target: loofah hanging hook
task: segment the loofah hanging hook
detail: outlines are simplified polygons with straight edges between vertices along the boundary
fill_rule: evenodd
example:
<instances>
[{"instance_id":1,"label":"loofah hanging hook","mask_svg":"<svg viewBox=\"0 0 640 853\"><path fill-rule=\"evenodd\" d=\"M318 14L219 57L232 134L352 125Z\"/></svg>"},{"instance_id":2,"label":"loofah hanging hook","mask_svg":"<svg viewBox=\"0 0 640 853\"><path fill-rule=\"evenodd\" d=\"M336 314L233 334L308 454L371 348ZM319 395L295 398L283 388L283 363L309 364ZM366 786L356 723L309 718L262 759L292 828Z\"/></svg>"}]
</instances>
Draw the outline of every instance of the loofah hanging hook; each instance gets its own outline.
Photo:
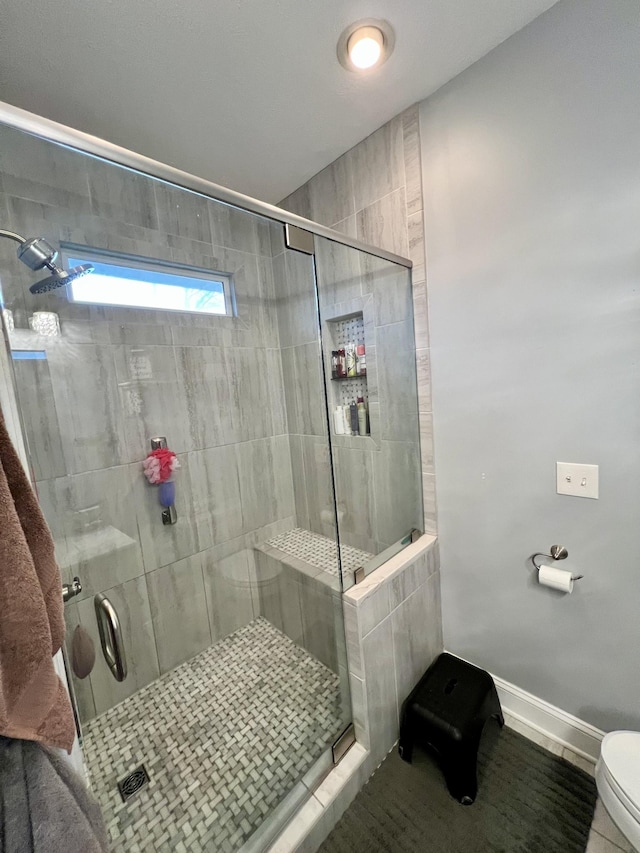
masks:
<instances>
[{"instance_id":1,"label":"loofah hanging hook","mask_svg":"<svg viewBox=\"0 0 640 853\"><path fill-rule=\"evenodd\" d=\"M166 447L166 439L153 439L151 445L155 447L147 456L143 463L143 472L149 483L158 486L158 495L159 501L164 510L162 514L163 524L176 524L177 516L175 509L175 487L174 474L181 467L177 455ZM156 446L160 441L164 446Z\"/></svg>"}]
</instances>

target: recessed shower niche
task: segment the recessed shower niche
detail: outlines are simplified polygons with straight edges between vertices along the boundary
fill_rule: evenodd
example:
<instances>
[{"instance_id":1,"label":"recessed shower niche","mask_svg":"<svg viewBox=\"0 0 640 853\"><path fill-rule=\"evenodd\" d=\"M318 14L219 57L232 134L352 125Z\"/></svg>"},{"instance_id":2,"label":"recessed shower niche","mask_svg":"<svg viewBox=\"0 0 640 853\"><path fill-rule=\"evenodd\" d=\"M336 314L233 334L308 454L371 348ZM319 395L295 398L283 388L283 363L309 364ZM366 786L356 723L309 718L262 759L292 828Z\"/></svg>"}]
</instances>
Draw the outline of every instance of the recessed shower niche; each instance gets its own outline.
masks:
<instances>
[{"instance_id":1,"label":"recessed shower niche","mask_svg":"<svg viewBox=\"0 0 640 853\"><path fill-rule=\"evenodd\" d=\"M328 339L327 343L330 350L330 399L331 429L334 436L346 436L354 438L363 438L370 435L369 400L369 390L367 376L367 345L363 312L358 312L353 314L327 320L326 325Z\"/></svg>"}]
</instances>

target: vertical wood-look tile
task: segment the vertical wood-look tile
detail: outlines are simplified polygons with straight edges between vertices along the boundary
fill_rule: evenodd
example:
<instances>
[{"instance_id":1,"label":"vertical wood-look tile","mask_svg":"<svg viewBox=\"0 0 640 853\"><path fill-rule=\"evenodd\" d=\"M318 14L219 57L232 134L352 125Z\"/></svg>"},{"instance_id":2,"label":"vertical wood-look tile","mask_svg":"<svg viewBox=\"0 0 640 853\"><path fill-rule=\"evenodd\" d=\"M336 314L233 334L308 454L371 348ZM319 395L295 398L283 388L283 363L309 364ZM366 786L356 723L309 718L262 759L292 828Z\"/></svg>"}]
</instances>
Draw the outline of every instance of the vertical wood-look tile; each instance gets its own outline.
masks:
<instances>
[{"instance_id":1,"label":"vertical wood-look tile","mask_svg":"<svg viewBox=\"0 0 640 853\"><path fill-rule=\"evenodd\" d=\"M96 711L99 715L158 677L159 672L154 633L145 578L141 577L106 590L106 594L117 613L121 628L128 672L124 681L119 682L115 680L105 660L100 641L93 598L85 599L78 604L81 623L91 636L96 649L96 664L90 676Z\"/></svg>"},{"instance_id":2,"label":"vertical wood-look tile","mask_svg":"<svg viewBox=\"0 0 640 853\"><path fill-rule=\"evenodd\" d=\"M419 117L419 109L417 103L403 112L401 116L403 127L403 144L405 175L405 182L407 197L407 213L411 215L423 209L420 140Z\"/></svg>"},{"instance_id":3,"label":"vertical wood-look tile","mask_svg":"<svg viewBox=\"0 0 640 853\"><path fill-rule=\"evenodd\" d=\"M418 416L416 367L411 325L410 321L404 321L376 328L376 347L382 438L395 441L412 441L418 443Z\"/></svg>"},{"instance_id":4,"label":"vertical wood-look tile","mask_svg":"<svg viewBox=\"0 0 640 853\"><path fill-rule=\"evenodd\" d=\"M27 438L30 458L36 480L63 476L66 472L63 454L60 426L54 398L53 386L47 359L29 359L13 361L19 403Z\"/></svg>"},{"instance_id":5,"label":"vertical wood-look tile","mask_svg":"<svg viewBox=\"0 0 640 853\"><path fill-rule=\"evenodd\" d=\"M155 181L151 178L133 173L129 170L110 163L91 158L87 160L88 178L92 212L99 216L135 225L141 225L147 228L157 229L158 223L154 190Z\"/></svg>"},{"instance_id":6,"label":"vertical wood-look tile","mask_svg":"<svg viewBox=\"0 0 640 853\"><path fill-rule=\"evenodd\" d=\"M408 244L408 256L416 266L424 265L426 261L425 254L424 220L422 211L418 211L408 217L407 222Z\"/></svg>"},{"instance_id":7,"label":"vertical wood-look tile","mask_svg":"<svg viewBox=\"0 0 640 853\"><path fill-rule=\"evenodd\" d=\"M197 654L211 644L211 637L202 570L202 554L197 554L147 574L147 582L151 612L158 653L160 671L164 673Z\"/></svg>"},{"instance_id":8,"label":"vertical wood-look tile","mask_svg":"<svg viewBox=\"0 0 640 853\"><path fill-rule=\"evenodd\" d=\"M364 679L368 715L371 750L375 761L380 762L398 738L399 729L392 627L391 620L387 617L362 640L362 651L364 662Z\"/></svg>"},{"instance_id":9,"label":"vertical wood-look tile","mask_svg":"<svg viewBox=\"0 0 640 853\"><path fill-rule=\"evenodd\" d=\"M136 473L132 466L118 466L45 481L38 484L39 500L55 541L58 560L63 574L68 578L79 575L83 586L81 598L92 596L96 593L123 583L144 573L137 521L137 492Z\"/></svg>"},{"instance_id":10,"label":"vertical wood-look tile","mask_svg":"<svg viewBox=\"0 0 640 853\"><path fill-rule=\"evenodd\" d=\"M211 547L235 538L248 531L244 526L237 457L233 445L207 449L186 454L186 464L188 469L193 499L193 509L199 547L204 548Z\"/></svg>"},{"instance_id":11,"label":"vertical wood-look tile","mask_svg":"<svg viewBox=\"0 0 640 853\"><path fill-rule=\"evenodd\" d=\"M176 187L156 181L154 187L158 224L158 229L168 234L183 236L191 239L209 243L211 238L208 208L208 200L198 195Z\"/></svg>"},{"instance_id":12,"label":"vertical wood-look tile","mask_svg":"<svg viewBox=\"0 0 640 853\"><path fill-rule=\"evenodd\" d=\"M121 405L112 348L107 346L72 345L58 339L47 351L56 411L58 416L64 461L69 474L109 467L129 461L123 426Z\"/></svg>"},{"instance_id":13,"label":"vertical wood-look tile","mask_svg":"<svg viewBox=\"0 0 640 853\"><path fill-rule=\"evenodd\" d=\"M433 535L437 535L437 524L436 491L435 476L432 474L423 473L422 477L423 485L424 526L424 532Z\"/></svg>"},{"instance_id":14,"label":"vertical wood-look tile","mask_svg":"<svg viewBox=\"0 0 640 853\"><path fill-rule=\"evenodd\" d=\"M230 443L235 440L234 421L238 416L233 407L234 403L229 384L229 362L225 350L221 347L176 347L177 363L186 398L186 418L188 422L191 436L192 448L198 449Z\"/></svg>"},{"instance_id":15,"label":"vertical wood-look tile","mask_svg":"<svg viewBox=\"0 0 640 853\"><path fill-rule=\"evenodd\" d=\"M184 385L179 376L173 348L164 346L136 346L114 347L114 356L121 407L123 428L130 461L143 460L150 450L150 439L154 436L166 436L170 448L179 454L193 448L193 443L186 414L187 407Z\"/></svg>"},{"instance_id":16,"label":"vertical wood-look tile","mask_svg":"<svg viewBox=\"0 0 640 853\"><path fill-rule=\"evenodd\" d=\"M312 219L309 183L307 182L285 198L279 202L279 206L285 210L308 219Z\"/></svg>"},{"instance_id":17,"label":"vertical wood-look tile","mask_svg":"<svg viewBox=\"0 0 640 853\"><path fill-rule=\"evenodd\" d=\"M272 438L253 441L237 445L240 486L243 514L246 529L254 529L263 527L279 518L284 518L294 514L293 490L289 449L288 436L280 436Z\"/></svg>"},{"instance_id":18,"label":"vertical wood-look tile","mask_svg":"<svg viewBox=\"0 0 640 853\"><path fill-rule=\"evenodd\" d=\"M433 426L433 415L429 412L420 412L419 418L420 426L420 446L422 471L428 474L434 474L434 449Z\"/></svg>"},{"instance_id":19,"label":"vertical wood-look tile","mask_svg":"<svg viewBox=\"0 0 640 853\"><path fill-rule=\"evenodd\" d=\"M420 529L422 513L420 486L420 466L419 447L415 442L383 441L380 452L373 454L375 485L375 530L378 541L385 543L392 543L403 537L413 528Z\"/></svg>"},{"instance_id":20,"label":"vertical wood-look tile","mask_svg":"<svg viewBox=\"0 0 640 853\"><path fill-rule=\"evenodd\" d=\"M343 155L313 177L309 182L309 187L311 218L318 223L330 226L335 222L346 218L355 212L350 161L348 155Z\"/></svg>"},{"instance_id":21,"label":"vertical wood-look tile","mask_svg":"<svg viewBox=\"0 0 640 853\"><path fill-rule=\"evenodd\" d=\"M249 564L249 558L253 559L253 554L246 548L234 551L230 542L211 549L202 553L204 582L207 606L213 641L218 640L249 623L257 614L254 610Z\"/></svg>"},{"instance_id":22,"label":"vertical wood-look tile","mask_svg":"<svg viewBox=\"0 0 640 853\"><path fill-rule=\"evenodd\" d=\"M306 493L306 503L308 514L308 529L335 540L336 532L335 508L328 438L326 433L320 436L302 436L300 440L304 466L304 485Z\"/></svg>"},{"instance_id":23,"label":"vertical wood-look tile","mask_svg":"<svg viewBox=\"0 0 640 853\"><path fill-rule=\"evenodd\" d=\"M404 187L400 187L387 195L373 202L358 212L357 217L357 228L358 238L362 241L407 258L409 251L406 216L405 193Z\"/></svg>"},{"instance_id":24,"label":"vertical wood-look tile","mask_svg":"<svg viewBox=\"0 0 640 853\"><path fill-rule=\"evenodd\" d=\"M404 160L401 117L397 116L350 150L346 156L350 163L353 185L355 209L359 211L404 185Z\"/></svg>"},{"instance_id":25,"label":"vertical wood-look tile","mask_svg":"<svg viewBox=\"0 0 640 853\"><path fill-rule=\"evenodd\" d=\"M393 611L391 616L395 662L396 685L399 708L443 647L440 606L440 592L439 575L435 574L414 592Z\"/></svg>"}]
</instances>

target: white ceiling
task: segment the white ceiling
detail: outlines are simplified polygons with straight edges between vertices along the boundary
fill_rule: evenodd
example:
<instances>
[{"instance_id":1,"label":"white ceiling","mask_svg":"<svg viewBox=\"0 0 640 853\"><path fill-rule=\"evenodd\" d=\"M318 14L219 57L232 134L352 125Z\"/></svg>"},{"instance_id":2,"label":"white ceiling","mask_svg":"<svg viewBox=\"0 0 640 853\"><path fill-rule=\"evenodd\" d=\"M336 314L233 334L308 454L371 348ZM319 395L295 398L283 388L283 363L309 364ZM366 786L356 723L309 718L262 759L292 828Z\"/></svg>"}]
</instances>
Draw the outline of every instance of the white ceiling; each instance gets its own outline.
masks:
<instances>
[{"instance_id":1,"label":"white ceiling","mask_svg":"<svg viewBox=\"0 0 640 853\"><path fill-rule=\"evenodd\" d=\"M556 0L309 0L22 0L0 0L0 99L30 110L266 201L277 202L334 159L411 104L427 96L551 6ZM396 31L396 51L383 67L361 76L342 69L334 53L340 32L351 22L366 17L387 18Z\"/></svg>"}]
</instances>

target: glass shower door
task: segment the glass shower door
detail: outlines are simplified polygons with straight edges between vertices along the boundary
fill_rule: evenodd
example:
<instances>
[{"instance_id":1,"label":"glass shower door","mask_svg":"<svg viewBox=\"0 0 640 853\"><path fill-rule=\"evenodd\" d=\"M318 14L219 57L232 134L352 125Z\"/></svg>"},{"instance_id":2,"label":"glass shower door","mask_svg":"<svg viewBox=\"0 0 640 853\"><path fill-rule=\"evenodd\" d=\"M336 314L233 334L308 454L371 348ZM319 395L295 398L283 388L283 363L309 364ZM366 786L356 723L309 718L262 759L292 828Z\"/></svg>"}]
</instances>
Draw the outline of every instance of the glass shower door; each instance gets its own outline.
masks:
<instances>
[{"instance_id":1,"label":"glass shower door","mask_svg":"<svg viewBox=\"0 0 640 853\"><path fill-rule=\"evenodd\" d=\"M83 590L66 605L68 662L83 730L85 762L116 850L236 850L265 843L278 830L277 822L309 791L298 784L319 760L330 762L330 748L351 720L340 591L334 507L313 258L285 248L280 224L3 126L0 130L0 224L28 236L43 236L69 258L93 257L101 266L90 293L62 288L34 297L28 289L36 277L16 258L14 245L0 240L0 271L5 327L34 481L55 542L64 584L79 576ZM223 293L220 312L172 309L165 303L119 304L154 272L198 281L193 290ZM144 477L143 460L162 440L176 454L175 501ZM106 599L119 620L127 674L109 662L109 631L100 632L100 610ZM87 633L96 648L95 666L83 678L75 652L79 629ZM162 299L160 286L185 287L157 277L151 296Z\"/></svg>"},{"instance_id":2,"label":"glass shower door","mask_svg":"<svg viewBox=\"0 0 640 853\"><path fill-rule=\"evenodd\" d=\"M351 586L412 541L424 528L413 305L410 272L406 267L316 235L315 239L319 302L331 423L330 429L344 585Z\"/></svg>"}]
</instances>

